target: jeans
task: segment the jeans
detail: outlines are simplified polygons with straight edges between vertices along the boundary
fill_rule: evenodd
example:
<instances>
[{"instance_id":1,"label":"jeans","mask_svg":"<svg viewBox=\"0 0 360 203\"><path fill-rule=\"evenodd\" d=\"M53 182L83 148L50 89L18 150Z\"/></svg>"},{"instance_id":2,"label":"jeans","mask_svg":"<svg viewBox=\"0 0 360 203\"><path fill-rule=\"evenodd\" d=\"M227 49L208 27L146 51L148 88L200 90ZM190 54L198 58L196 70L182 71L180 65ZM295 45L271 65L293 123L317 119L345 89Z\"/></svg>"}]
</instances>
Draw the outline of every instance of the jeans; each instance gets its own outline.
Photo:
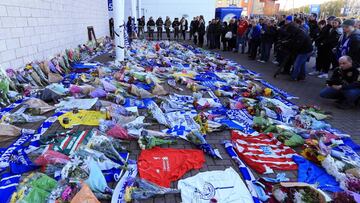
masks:
<instances>
[{"instance_id":1,"label":"jeans","mask_svg":"<svg viewBox=\"0 0 360 203\"><path fill-rule=\"evenodd\" d=\"M311 56L312 52L308 52L310 53L300 54L298 54L296 58L294 63L294 67L292 72L291 75L292 79L296 80L297 79L305 79L306 75L306 68L305 66L308 59Z\"/></svg>"},{"instance_id":2,"label":"jeans","mask_svg":"<svg viewBox=\"0 0 360 203\"><path fill-rule=\"evenodd\" d=\"M348 103L353 104L360 98L360 90L359 88L355 88L342 90L337 90L331 87L327 87L323 89L322 89L320 93L320 95L322 98L333 99L338 99L342 100L345 99Z\"/></svg>"},{"instance_id":3,"label":"jeans","mask_svg":"<svg viewBox=\"0 0 360 203\"><path fill-rule=\"evenodd\" d=\"M236 46L236 50L239 50L241 44L241 53L244 53L246 45L246 41L245 36L237 36L237 40L236 44L237 42Z\"/></svg>"},{"instance_id":4,"label":"jeans","mask_svg":"<svg viewBox=\"0 0 360 203\"><path fill-rule=\"evenodd\" d=\"M270 57L270 53L272 45L272 43L270 42L262 42L261 45L261 60L268 62L266 61L268 61Z\"/></svg>"}]
</instances>

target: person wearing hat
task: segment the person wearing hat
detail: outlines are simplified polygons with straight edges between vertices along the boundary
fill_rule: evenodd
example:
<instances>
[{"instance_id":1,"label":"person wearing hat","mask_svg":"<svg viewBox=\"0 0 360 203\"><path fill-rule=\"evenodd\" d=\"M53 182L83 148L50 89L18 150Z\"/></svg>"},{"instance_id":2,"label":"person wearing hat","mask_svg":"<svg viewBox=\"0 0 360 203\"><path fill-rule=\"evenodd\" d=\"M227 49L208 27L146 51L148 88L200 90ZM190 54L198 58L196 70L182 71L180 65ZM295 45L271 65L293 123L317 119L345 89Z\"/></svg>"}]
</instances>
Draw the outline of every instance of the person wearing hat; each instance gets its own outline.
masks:
<instances>
[{"instance_id":1,"label":"person wearing hat","mask_svg":"<svg viewBox=\"0 0 360 203\"><path fill-rule=\"evenodd\" d=\"M161 17L160 17L156 20L157 32L157 38L158 40L162 40L162 35L163 25L164 23Z\"/></svg>"},{"instance_id":2,"label":"person wearing hat","mask_svg":"<svg viewBox=\"0 0 360 203\"><path fill-rule=\"evenodd\" d=\"M329 59L329 50L326 50L329 48L325 42L328 38L332 27L332 21L337 17L333 16L331 16L327 18L327 23L320 31L319 35L315 40L315 45L317 48L317 54L315 71L309 73L309 75L318 76L322 78L325 78L330 68L330 64L328 63Z\"/></svg>"},{"instance_id":3,"label":"person wearing hat","mask_svg":"<svg viewBox=\"0 0 360 203\"><path fill-rule=\"evenodd\" d=\"M154 38L155 23L152 17L150 17L147 23L148 34L149 40L153 40Z\"/></svg>"},{"instance_id":4,"label":"person wearing hat","mask_svg":"<svg viewBox=\"0 0 360 203\"><path fill-rule=\"evenodd\" d=\"M360 66L360 30L355 27L355 20L351 19L347 19L342 23L343 33L340 38L336 48L336 55L338 59L342 56L347 55L351 57L353 62L353 66L359 68Z\"/></svg>"},{"instance_id":5,"label":"person wearing hat","mask_svg":"<svg viewBox=\"0 0 360 203\"><path fill-rule=\"evenodd\" d=\"M285 25L287 24L291 24L289 23L293 22L293 16L290 15L286 17L285 21Z\"/></svg>"}]
</instances>

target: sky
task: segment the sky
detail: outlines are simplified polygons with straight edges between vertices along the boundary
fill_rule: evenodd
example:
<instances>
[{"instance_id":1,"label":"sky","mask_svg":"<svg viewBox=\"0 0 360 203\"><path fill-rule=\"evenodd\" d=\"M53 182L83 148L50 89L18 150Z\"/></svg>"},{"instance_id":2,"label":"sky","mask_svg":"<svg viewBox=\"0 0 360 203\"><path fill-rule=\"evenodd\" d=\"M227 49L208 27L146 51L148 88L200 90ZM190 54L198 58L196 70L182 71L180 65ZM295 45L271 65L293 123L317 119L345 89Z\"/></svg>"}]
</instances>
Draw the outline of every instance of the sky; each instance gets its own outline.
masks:
<instances>
[{"instance_id":1,"label":"sky","mask_svg":"<svg viewBox=\"0 0 360 203\"><path fill-rule=\"evenodd\" d=\"M320 4L328 1L330 0L278 0L277 3L280 3L280 10L287 10L293 8L293 2L294 4L294 8L296 8L307 5L312 4Z\"/></svg>"}]
</instances>

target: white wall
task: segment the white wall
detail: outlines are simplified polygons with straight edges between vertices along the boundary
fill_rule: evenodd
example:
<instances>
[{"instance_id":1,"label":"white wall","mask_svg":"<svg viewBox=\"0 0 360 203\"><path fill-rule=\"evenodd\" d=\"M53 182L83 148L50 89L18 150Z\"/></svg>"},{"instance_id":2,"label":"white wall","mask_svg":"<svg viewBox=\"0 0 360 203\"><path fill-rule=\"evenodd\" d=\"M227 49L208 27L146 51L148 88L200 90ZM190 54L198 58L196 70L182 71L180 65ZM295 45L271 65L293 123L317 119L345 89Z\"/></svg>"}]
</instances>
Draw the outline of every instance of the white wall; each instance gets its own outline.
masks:
<instances>
[{"instance_id":1,"label":"white wall","mask_svg":"<svg viewBox=\"0 0 360 203\"><path fill-rule=\"evenodd\" d=\"M95 32L97 37L108 35L108 15L107 0L0 0L0 67L5 68L12 67L16 68L23 65L29 61L45 59L68 48L73 48L82 43L87 42L87 26L94 26Z\"/></svg>"},{"instance_id":2,"label":"white wall","mask_svg":"<svg viewBox=\"0 0 360 203\"><path fill-rule=\"evenodd\" d=\"M206 23L210 20L215 17L215 10L216 0L141 0L141 8L144 12L141 11L140 13L145 15L147 21L151 15L155 20L160 16L165 20L165 16L170 16L172 22L175 17L181 18L184 15L188 15L188 21L192 20L192 18L196 16L203 15L205 19Z\"/></svg>"}]
</instances>

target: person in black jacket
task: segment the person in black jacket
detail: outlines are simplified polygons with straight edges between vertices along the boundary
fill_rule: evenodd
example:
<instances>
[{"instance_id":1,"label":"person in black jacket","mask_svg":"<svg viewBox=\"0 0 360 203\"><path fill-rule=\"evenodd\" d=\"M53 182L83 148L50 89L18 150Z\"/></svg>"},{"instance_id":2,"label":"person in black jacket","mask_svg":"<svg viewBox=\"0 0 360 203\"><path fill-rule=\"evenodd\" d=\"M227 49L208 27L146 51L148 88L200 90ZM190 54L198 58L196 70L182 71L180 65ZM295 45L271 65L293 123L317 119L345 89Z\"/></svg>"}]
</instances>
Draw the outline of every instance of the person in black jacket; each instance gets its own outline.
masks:
<instances>
[{"instance_id":1,"label":"person in black jacket","mask_svg":"<svg viewBox=\"0 0 360 203\"><path fill-rule=\"evenodd\" d=\"M129 42L131 45L132 40L133 26L134 26L133 23L131 15L130 17L129 15L128 20L126 25L126 29L128 36Z\"/></svg>"},{"instance_id":2,"label":"person in black jacket","mask_svg":"<svg viewBox=\"0 0 360 203\"><path fill-rule=\"evenodd\" d=\"M181 33L183 37L183 40L187 39L186 38L186 32L188 29L188 21L184 18L186 17L182 17L180 21L180 27Z\"/></svg>"},{"instance_id":3,"label":"person in black jacket","mask_svg":"<svg viewBox=\"0 0 360 203\"><path fill-rule=\"evenodd\" d=\"M147 25L148 33L149 40L153 40L154 38L155 23L152 17L150 17L146 25Z\"/></svg>"},{"instance_id":4,"label":"person in black jacket","mask_svg":"<svg viewBox=\"0 0 360 203\"><path fill-rule=\"evenodd\" d=\"M194 20L192 27L193 43L196 45L198 42L198 38L199 32L198 34L199 29L198 31L199 27L199 17L195 17ZM191 40L191 37L190 38Z\"/></svg>"},{"instance_id":5,"label":"person in black jacket","mask_svg":"<svg viewBox=\"0 0 360 203\"><path fill-rule=\"evenodd\" d=\"M272 47L273 41L274 43L276 33L276 29L274 26L274 21L272 20L265 20L264 26L262 27L261 32L261 57L259 61L259 62L264 63L268 61L270 56L270 52Z\"/></svg>"},{"instance_id":6,"label":"person in black jacket","mask_svg":"<svg viewBox=\"0 0 360 203\"><path fill-rule=\"evenodd\" d=\"M328 48L325 43L325 42L329 36L331 28L332 28L332 21L337 17L333 16L331 16L327 18L327 23L320 31L319 35L315 41L315 44L317 48L316 68L316 72L312 72L311 75L317 75L325 73L327 73L330 67L329 66L327 62L329 60L328 57Z\"/></svg>"},{"instance_id":7,"label":"person in black jacket","mask_svg":"<svg viewBox=\"0 0 360 203\"><path fill-rule=\"evenodd\" d=\"M355 27L355 20L351 19L349 19L344 21L342 25L343 29L343 34L340 38L339 42L336 49L337 57L339 58L340 56L347 55L351 57L353 62L353 66L358 67L360 67L360 30Z\"/></svg>"},{"instance_id":8,"label":"person in black jacket","mask_svg":"<svg viewBox=\"0 0 360 203\"><path fill-rule=\"evenodd\" d=\"M230 51L234 51L234 53L236 49L236 45L237 29L237 24L234 17L230 21L228 28L229 30L232 34L232 35L229 41L229 49Z\"/></svg>"},{"instance_id":9,"label":"person in black jacket","mask_svg":"<svg viewBox=\"0 0 360 203\"><path fill-rule=\"evenodd\" d=\"M142 17L138 19L138 38L143 38L144 36L145 19L145 16L142 16Z\"/></svg>"},{"instance_id":10,"label":"person in black jacket","mask_svg":"<svg viewBox=\"0 0 360 203\"><path fill-rule=\"evenodd\" d=\"M320 93L321 98L333 99L337 99L339 104L338 107L344 109L351 108L355 106L355 102L360 98L360 82L359 71L353 66L351 57L345 55L345 56L340 57L339 62L339 67L335 69L331 78L327 82L327 86Z\"/></svg>"},{"instance_id":11,"label":"person in black jacket","mask_svg":"<svg viewBox=\"0 0 360 203\"><path fill-rule=\"evenodd\" d=\"M203 19L204 18L200 18L199 22L198 31L199 43L199 47L202 47L204 42L205 28L205 23Z\"/></svg>"},{"instance_id":12,"label":"person in black jacket","mask_svg":"<svg viewBox=\"0 0 360 203\"><path fill-rule=\"evenodd\" d=\"M293 67L294 65L294 67L291 74L291 78L294 80L304 80L306 76L306 69L305 65L312 53L313 49L312 43L310 37L303 31L295 25L291 25L287 27L287 32L289 32L291 36L290 42L289 42L291 46L290 51L293 55L296 55L295 61Z\"/></svg>"},{"instance_id":13,"label":"person in black jacket","mask_svg":"<svg viewBox=\"0 0 360 203\"><path fill-rule=\"evenodd\" d=\"M322 60L322 65L323 69L321 74L317 76L320 78L328 78L328 72L331 64L333 69L334 68L338 67L338 64L337 59L334 53L333 54L333 49L336 47L340 37L342 33L342 29L340 27L341 23L342 23L340 18L337 18L332 21L332 28L330 29L328 37L323 40L322 47L324 56L326 60Z\"/></svg>"},{"instance_id":14,"label":"person in black jacket","mask_svg":"<svg viewBox=\"0 0 360 203\"><path fill-rule=\"evenodd\" d=\"M172 23L169 16L167 16L165 22L165 29L168 41L169 39L170 41L170 30Z\"/></svg>"},{"instance_id":15,"label":"person in black jacket","mask_svg":"<svg viewBox=\"0 0 360 203\"><path fill-rule=\"evenodd\" d=\"M229 46L228 45L229 39L228 39L225 37L228 32L229 32L229 28L227 22L225 21L223 22L222 31L221 39L223 46L223 51L227 51L229 50Z\"/></svg>"},{"instance_id":16,"label":"person in black jacket","mask_svg":"<svg viewBox=\"0 0 360 203\"><path fill-rule=\"evenodd\" d=\"M174 30L174 39L177 40L179 39L179 35L180 23L178 19L179 18L175 18L172 24L172 26Z\"/></svg>"},{"instance_id":17,"label":"person in black jacket","mask_svg":"<svg viewBox=\"0 0 360 203\"><path fill-rule=\"evenodd\" d=\"M220 49L220 40L222 31L221 30L222 27L221 22L218 18L216 18L215 23L215 29L214 33L215 41L215 47L216 49Z\"/></svg>"},{"instance_id":18,"label":"person in black jacket","mask_svg":"<svg viewBox=\"0 0 360 203\"><path fill-rule=\"evenodd\" d=\"M308 24L310 29L310 33L309 34L313 42L318 36L320 31L316 18L317 20L317 15L316 13L312 13L310 17L309 18Z\"/></svg>"},{"instance_id":19,"label":"person in black jacket","mask_svg":"<svg viewBox=\"0 0 360 203\"><path fill-rule=\"evenodd\" d=\"M162 40L162 36L163 32L162 33L163 27L163 25L164 23L161 17L160 17L156 20L157 34L157 38L158 40Z\"/></svg>"},{"instance_id":20,"label":"person in black jacket","mask_svg":"<svg viewBox=\"0 0 360 203\"><path fill-rule=\"evenodd\" d=\"M193 19L190 23L189 38L189 40L192 40L192 38L195 33L194 28L197 18L198 17L193 17Z\"/></svg>"},{"instance_id":21,"label":"person in black jacket","mask_svg":"<svg viewBox=\"0 0 360 203\"><path fill-rule=\"evenodd\" d=\"M209 49L213 49L216 48L215 36L216 28L216 23L215 19L212 19L211 23L208 26L208 30L207 34L209 39L210 44Z\"/></svg>"}]
</instances>

